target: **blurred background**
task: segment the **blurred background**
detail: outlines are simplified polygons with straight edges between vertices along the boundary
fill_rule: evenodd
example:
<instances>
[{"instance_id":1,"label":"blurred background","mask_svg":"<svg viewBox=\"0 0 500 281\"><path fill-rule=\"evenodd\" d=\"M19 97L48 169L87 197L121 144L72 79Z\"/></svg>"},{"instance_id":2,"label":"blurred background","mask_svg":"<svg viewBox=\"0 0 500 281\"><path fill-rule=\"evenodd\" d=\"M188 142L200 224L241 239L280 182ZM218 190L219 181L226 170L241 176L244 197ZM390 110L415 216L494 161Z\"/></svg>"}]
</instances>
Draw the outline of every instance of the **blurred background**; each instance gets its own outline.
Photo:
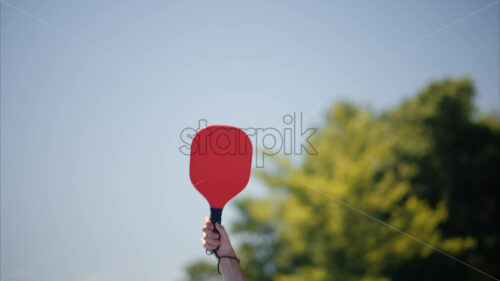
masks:
<instances>
[{"instance_id":1,"label":"blurred background","mask_svg":"<svg viewBox=\"0 0 500 281\"><path fill-rule=\"evenodd\" d=\"M186 127L197 128L199 118L211 124L228 124L241 127L285 128L283 115L302 112L304 126L319 129L311 140L319 155L277 156L265 160L265 168L255 168L247 188L225 207L223 218L249 280L494 280L500 278L499 180L500 162L499 1L254 1L250 3L227 1L119 1L1 0L1 280L83 280L221 280L215 271L216 259L206 256L200 242L203 217L209 215L208 203L190 184L188 172L189 158L179 152L181 130Z\"/></svg>"}]
</instances>

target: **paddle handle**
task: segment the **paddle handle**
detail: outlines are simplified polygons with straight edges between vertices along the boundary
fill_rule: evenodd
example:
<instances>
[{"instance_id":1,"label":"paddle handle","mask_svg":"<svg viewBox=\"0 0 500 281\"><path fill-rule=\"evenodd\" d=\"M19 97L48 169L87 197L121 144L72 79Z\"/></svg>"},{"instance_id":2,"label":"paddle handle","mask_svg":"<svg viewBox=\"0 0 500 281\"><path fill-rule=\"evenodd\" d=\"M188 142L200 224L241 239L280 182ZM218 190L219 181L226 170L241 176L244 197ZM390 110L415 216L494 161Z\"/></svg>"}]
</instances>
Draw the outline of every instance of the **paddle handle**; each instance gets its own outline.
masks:
<instances>
[{"instance_id":1,"label":"paddle handle","mask_svg":"<svg viewBox=\"0 0 500 281\"><path fill-rule=\"evenodd\" d=\"M222 211L224 209L214 208L210 208L210 214L211 212L210 218L213 225L214 226L213 231L214 232L218 234L219 234L219 238L218 238L220 241L220 235L218 230L217 230L215 225L216 225L217 221L220 225L221 221ZM217 251L219 247L216 247L218 248L212 250L206 249L206 253L209 255L214 254L214 252L217 256L216 251Z\"/></svg>"},{"instance_id":2,"label":"paddle handle","mask_svg":"<svg viewBox=\"0 0 500 281\"><path fill-rule=\"evenodd\" d=\"M210 216L211 221L214 226L213 232L214 231L215 233L219 233L215 226L218 221L219 225L221 222L222 210L224 209L214 208L210 208L211 215Z\"/></svg>"}]
</instances>

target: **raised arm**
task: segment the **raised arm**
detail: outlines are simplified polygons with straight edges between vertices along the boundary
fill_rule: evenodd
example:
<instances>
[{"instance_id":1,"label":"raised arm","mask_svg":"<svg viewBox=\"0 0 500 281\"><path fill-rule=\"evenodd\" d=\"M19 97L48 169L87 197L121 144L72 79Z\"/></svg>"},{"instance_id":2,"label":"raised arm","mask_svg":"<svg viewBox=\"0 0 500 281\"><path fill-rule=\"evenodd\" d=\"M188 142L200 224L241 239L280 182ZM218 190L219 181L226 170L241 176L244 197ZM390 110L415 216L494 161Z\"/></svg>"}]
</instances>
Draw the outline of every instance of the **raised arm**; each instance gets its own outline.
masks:
<instances>
[{"instance_id":1,"label":"raised arm","mask_svg":"<svg viewBox=\"0 0 500 281\"><path fill-rule=\"evenodd\" d=\"M206 249L213 250L219 247L215 253L215 255L219 261L220 270L225 281L245 281L245 279L238 260L237 261L236 255L232 247L227 233L224 227L217 223L216 224L216 229L218 230L219 234L218 234L213 231L214 226L211 222L209 217L205 217L205 224L203 228L203 235L201 239L202 244Z\"/></svg>"}]
</instances>

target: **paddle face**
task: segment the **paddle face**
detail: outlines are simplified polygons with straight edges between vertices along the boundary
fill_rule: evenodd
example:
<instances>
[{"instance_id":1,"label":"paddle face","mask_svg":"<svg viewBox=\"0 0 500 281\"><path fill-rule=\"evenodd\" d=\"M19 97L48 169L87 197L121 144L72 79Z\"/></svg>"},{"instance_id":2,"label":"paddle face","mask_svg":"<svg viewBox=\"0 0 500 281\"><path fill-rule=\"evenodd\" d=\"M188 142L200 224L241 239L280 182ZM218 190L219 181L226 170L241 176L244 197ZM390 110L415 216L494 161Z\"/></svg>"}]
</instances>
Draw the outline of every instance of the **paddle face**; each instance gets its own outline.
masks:
<instances>
[{"instance_id":1,"label":"paddle face","mask_svg":"<svg viewBox=\"0 0 500 281\"><path fill-rule=\"evenodd\" d=\"M195 136L191 145L190 168L190 178L192 183L199 192L206 198L209 203L211 208L217 208L222 209L229 200L242 191L248 182L251 170L252 150L252 145L250 140L246 134L240 129L235 127L223 125L213 125L200 130Z\"/></svg>"}]
</instances>

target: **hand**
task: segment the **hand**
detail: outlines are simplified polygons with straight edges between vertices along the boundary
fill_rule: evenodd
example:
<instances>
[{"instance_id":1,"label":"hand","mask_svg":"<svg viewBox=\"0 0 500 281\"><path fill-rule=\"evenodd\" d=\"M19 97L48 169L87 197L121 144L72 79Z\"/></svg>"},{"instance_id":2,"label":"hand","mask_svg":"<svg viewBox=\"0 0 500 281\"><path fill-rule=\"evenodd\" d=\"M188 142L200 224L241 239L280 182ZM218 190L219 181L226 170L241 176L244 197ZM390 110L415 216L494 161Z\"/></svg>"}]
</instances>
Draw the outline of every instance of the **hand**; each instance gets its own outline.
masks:
<instances>
[{"instance_id":1,"label":"hand","mask_svg":"<svg viewBox=\"0 0 500 281\"><path fill-rule=\"evenodd\" d=\"M219 234L212 231L214 226L211 222L210 217L205 217L205 224L202 229L203 233L201 240L202 244L206 249L213 250L219 246L217 253L218 256L224 256L226 255L231 256L235 256L235 253L232 247L227 233L224 227L217 223L216 224L216 228L219 232ZM218 239L220 233L220 240Z\"/></svg>"}]
</instances>

